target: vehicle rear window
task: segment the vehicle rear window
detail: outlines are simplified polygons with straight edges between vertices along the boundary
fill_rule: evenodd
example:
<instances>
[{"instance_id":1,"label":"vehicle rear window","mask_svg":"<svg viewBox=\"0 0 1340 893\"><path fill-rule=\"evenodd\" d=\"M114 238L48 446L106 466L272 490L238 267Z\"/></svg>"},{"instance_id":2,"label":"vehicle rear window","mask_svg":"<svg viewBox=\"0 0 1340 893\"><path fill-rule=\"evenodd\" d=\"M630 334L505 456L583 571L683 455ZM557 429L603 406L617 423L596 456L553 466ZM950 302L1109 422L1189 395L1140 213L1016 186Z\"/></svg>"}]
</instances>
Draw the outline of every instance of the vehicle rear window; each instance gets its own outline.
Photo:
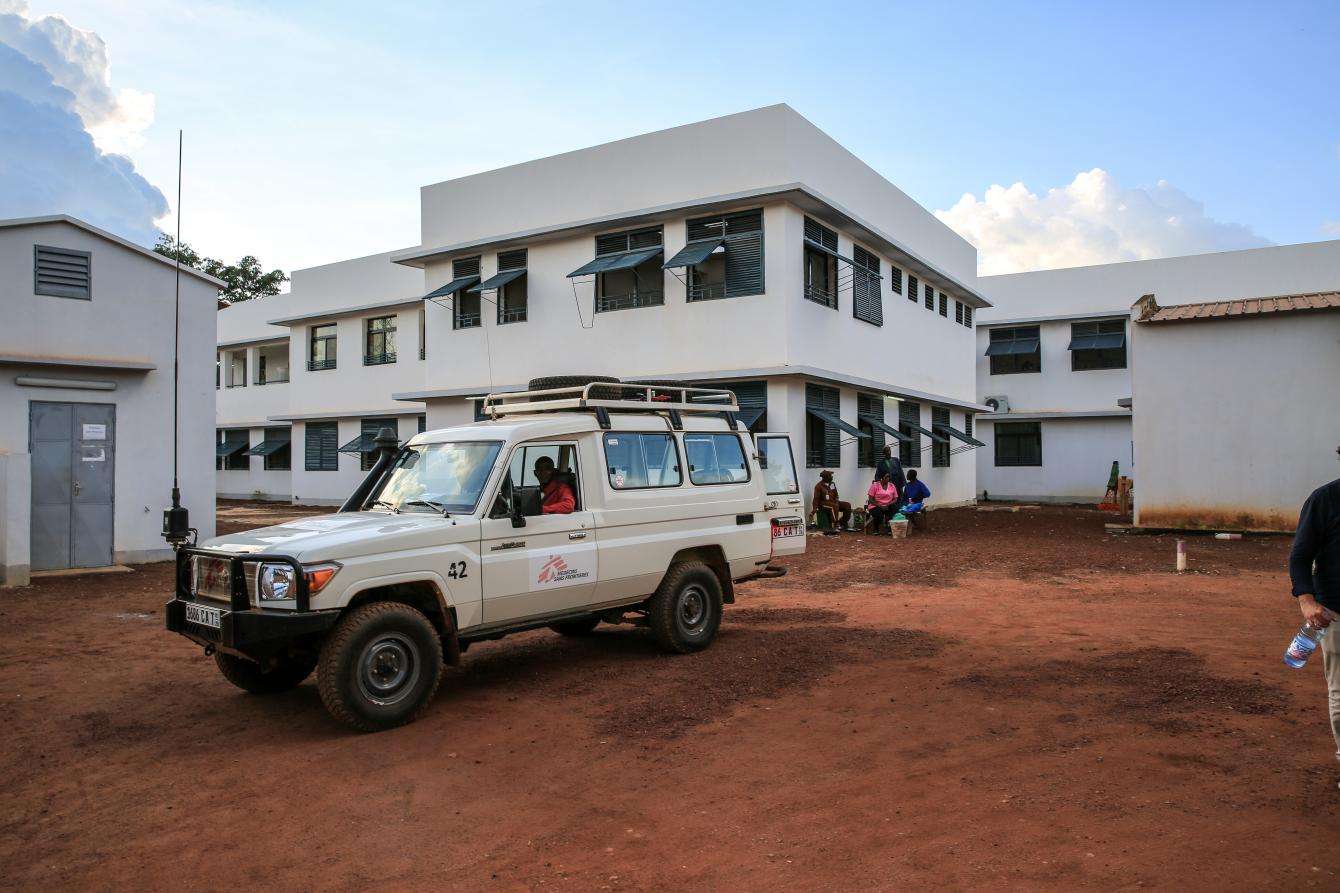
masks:
<instances>
[{"instance_id":1,"label":"vehicle rear window","mask_svg":"<svg viewBox=\"0 0 1340 893\"><path fill-rule=\"evenodd\" d=\"M653 487L672 487L681 485L682 474L674 438L667 434L618 432L606 434L604 438L607 471L611 486L615 489L635 489Z\"/></svg>"},{"instance_id":2,"label":"vehicle rear window","mask_svg":"<svg viewBox=\"0 0 1340 893\"><path fill-rule=\"evenodd\" d=\"M733 434L684 434L684 442L689 468L690 481L697 485L740 483L748 481L750 477L745 455L739 437Z\"/></svg>"}]
</instances>

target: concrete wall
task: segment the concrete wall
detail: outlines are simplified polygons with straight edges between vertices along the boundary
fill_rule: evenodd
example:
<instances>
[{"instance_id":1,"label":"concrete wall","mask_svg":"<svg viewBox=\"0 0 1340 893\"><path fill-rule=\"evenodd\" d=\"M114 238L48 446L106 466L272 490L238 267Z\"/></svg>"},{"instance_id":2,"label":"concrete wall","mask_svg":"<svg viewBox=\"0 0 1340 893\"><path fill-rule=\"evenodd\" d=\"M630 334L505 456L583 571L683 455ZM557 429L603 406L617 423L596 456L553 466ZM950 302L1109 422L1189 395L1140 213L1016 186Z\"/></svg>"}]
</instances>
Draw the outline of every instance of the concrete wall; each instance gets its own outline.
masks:
<instances>
[{"instance_id":1,"label":"concrete wall","mask_svg":"<svg viewBox=\"0 0 1340 893\"><path fill-rule=\"evenodd\" d=\"M1112 460L1118 461L1123 475L1134 477L1130 416L1097 418L1019 419L1041 423L1042 465L1025 467L995 466L995 420L979 419L974 434L987 445L977 451L977 489L991 499L1031 502L1098 503L1104 494Z\"/></svg>"},{"instance_id":2,"label":"concrete wall","mask_svg":"<svg viewBox=\"0 0 1340 893\"><path fill-rule=\"evenodd\" d=\"M143 362L157 366L149 372L7 361L0 379L0 452L8 452L11 462L25 462L28 451L30 401L46 401L115 404L116 410L114 562L134 562L164 558L170 553L161 537L161 511L168 503L172 481L173 267L81 227L61 222L0 228L0 305L9 309L0 328L0 354L114 363ZM215 319L217 287L191 274L181 276L180 366L180 482L185 505L202 537L214 535ZM35 295L33 279L33 247L35 243L91 252L92 301ZM17 376L72 379L71 387L48 388L16 385ZM76 382L89 379L112 383L114 390L88 390ZM26 504L17 518L8 514L6 525L30 523ZM24 563L7 554L6 562Z\"/></svg>"},{"instance_id":3,"label":"concrete wall","mask_svg":"<svg viewBox=\"0 0 1340 893\"><path fill-rule=\"evenodd\" d=\"M1135 456L1141 467L1135 494L1136 522L1140 525L1293 530L1302 503L1314 488L1340 476L1335 450L1340 441L1340 415L1334 411L1336 382L1340 380L1340 313L1284 314L1245 319L1190 323L1138 324L1133 363Z\"/></svg>"},{"instance_id":4,"label":"concrete wall","mask_svg":"<svg viewBox=\"0 0 1340 893\"><path fill-rule=\"evenodd\" d=\"M985 354L990 342L991 324L978 323L975 347L976 365L976 392L981 401L992 395L1006 395L1012 413L1110 411L1118 410L1117 400L1130 397L1130 326L1128 321L1127 368L1102 370L1073 370L1070 345L1072 320L1039 322L1041 371L1036 373L992 374L990 360ZM1128 320L1129 310L1119 316Z\"/></svg>"}]
</instances>

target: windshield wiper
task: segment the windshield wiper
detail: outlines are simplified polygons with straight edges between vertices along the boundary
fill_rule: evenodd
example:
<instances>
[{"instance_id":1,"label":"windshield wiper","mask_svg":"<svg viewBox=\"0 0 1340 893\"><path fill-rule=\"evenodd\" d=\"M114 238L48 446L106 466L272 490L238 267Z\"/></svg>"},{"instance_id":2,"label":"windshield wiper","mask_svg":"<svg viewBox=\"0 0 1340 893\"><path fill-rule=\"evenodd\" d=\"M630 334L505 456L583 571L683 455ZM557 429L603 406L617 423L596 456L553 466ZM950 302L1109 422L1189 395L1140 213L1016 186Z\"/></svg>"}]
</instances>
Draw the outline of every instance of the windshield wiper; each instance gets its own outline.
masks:
<instances>
[{"instance_id":1,"label":"windshield wiper","mask_svg":"<svg viewBox=\"0 0 1340 893\"><path fill-rule=\"evenodd\" d=\"M389 501L382 499L376 499L370 505L370 507L382 506L386 506L394 512L398 510L396 505Z\"/></svg>"},{"instance_id":2,"label":"windshield wiper","mask_svg":"<svg viewBox=\"0 0 1340 893\"><path fill-rule=\"evenodd\" d=\"M450 517L445 504L433 500L425 499L414 499L402 503L402 507L416 505L423 505L441 511L443 517Z\"/></svg>"}]
</instances>

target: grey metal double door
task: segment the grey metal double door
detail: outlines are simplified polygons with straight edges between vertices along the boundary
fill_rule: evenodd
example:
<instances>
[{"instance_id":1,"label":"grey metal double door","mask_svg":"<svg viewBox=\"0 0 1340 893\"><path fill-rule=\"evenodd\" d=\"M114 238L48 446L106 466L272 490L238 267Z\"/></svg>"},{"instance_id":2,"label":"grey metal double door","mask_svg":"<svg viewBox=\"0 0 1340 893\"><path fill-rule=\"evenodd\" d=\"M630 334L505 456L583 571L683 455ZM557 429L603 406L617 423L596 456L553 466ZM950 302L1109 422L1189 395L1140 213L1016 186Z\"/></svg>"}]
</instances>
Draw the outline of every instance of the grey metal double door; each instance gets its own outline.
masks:
<instances>
[{"instance_id":1,"label":"grey metal double door","mask_svg":"<svg viewBox=\"0 0 1340 893\"><path fill-rule=\"evenodd\" d=\"M31 503L31 568L37 570L106 566L112 563L114 522L115 405L32 401L30 407Z\"/></svg>"}]
</instances>

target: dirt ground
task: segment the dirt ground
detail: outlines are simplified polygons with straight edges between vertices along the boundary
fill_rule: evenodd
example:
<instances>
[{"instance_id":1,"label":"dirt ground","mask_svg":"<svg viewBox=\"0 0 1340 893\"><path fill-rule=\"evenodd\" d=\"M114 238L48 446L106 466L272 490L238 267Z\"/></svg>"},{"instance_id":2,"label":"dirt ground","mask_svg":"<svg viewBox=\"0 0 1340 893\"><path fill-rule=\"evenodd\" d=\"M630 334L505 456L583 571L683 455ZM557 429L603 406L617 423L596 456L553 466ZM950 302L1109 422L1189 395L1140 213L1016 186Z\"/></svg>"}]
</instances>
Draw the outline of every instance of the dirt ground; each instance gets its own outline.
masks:
<instances>
[{"instance_id":1,"label":"dirt ground","mask_svg":"<svg viewBox=\"0 0 1340 893\"><path fill-rule=\"evenodd\" d=\"M605 628L583 641L539 631L472 648L418 724L379 735L353 735L326 716L312 681L285 695L256 699L230 688L196 646L161 630L170 570L150 565L130 574L50 580L0 596L0 884L25 889L554 889L862 890L919 887L1282 889L1339 887L1340 802L1319 666L1291 672L1279 658L1298 621L1283 571L1287 539L1189 540L1190 574L1173 575L1174 538L1106 535L1097 511L1051 508L1015 514L937 511L932 531L904 542L858 536L816 537L785 578L742 586L714 647L696 656L665 657L635 628Z\"/></svg>"}]
</instances>

